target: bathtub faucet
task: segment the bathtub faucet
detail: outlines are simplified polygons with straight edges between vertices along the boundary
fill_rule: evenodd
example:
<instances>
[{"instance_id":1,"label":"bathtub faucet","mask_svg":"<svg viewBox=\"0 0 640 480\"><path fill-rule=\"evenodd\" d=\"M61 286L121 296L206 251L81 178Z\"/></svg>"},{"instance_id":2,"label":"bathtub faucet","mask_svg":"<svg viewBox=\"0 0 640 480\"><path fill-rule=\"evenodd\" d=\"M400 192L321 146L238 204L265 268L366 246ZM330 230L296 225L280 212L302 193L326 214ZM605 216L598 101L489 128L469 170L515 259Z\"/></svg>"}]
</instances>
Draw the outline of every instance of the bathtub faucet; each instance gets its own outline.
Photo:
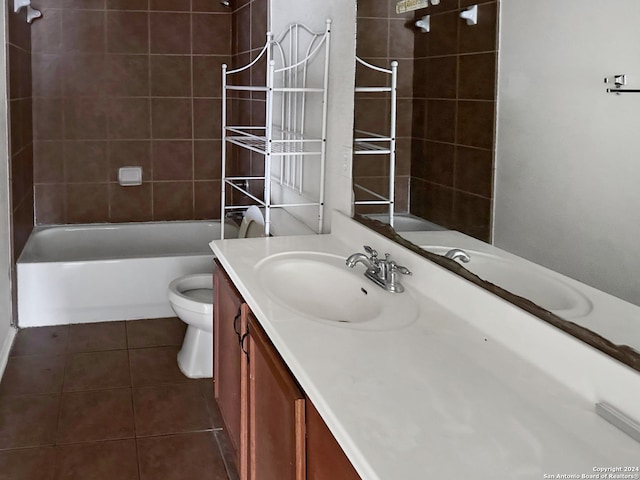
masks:
<instances>
[{"instance_id":1,"label":"bathtub faucet","mask_svg":"<svg viewBox=\"0 0 640 480\"><path fill-rule=\"evenodd\" d=\"M458 248L456 248L449 250L444 256L453 260L459 260L464 263L468 263L471 259L467 252L463 250Z\"/></svg>"},{"instance_id":2,"label":"bathtub faucet","mask_svg":"<svg viewBox=\"0 0 640 480\"><path fill-rule=\"evenodd\" d=\"M379 286L392 293L400 293L404 291L404 288L398 279L398 274L413 275L406 267L400 266L394 261L390 260L390 254L385 254L385 259L380 259L376 250L368 246L363 247L368 256L363 253L355 253L349 256L346 260L346 264L349 268L353 268L356 264L361 263L366 267L365 276Z\"/></svg>"}]
</instances>

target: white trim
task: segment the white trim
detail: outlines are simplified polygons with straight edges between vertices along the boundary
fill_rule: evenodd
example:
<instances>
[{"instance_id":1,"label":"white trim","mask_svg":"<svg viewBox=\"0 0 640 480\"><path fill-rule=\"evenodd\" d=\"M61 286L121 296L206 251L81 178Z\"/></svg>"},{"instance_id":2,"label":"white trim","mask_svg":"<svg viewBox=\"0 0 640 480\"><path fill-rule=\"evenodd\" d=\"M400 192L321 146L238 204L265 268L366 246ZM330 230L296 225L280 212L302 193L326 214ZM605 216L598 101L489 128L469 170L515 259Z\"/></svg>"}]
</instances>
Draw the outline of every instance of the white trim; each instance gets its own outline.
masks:
<instances>
[{"instance_id":1,"label":"white trim","mask_svg":"<svg viewBox=\"0 0 640 480\"><path fill-rule=\"evenodd\" d=\"M9 329L0 350L0 380L3 376L8 362L10 351L17 333L18 329L13 327Z\"/></svg>"}]
</instances>

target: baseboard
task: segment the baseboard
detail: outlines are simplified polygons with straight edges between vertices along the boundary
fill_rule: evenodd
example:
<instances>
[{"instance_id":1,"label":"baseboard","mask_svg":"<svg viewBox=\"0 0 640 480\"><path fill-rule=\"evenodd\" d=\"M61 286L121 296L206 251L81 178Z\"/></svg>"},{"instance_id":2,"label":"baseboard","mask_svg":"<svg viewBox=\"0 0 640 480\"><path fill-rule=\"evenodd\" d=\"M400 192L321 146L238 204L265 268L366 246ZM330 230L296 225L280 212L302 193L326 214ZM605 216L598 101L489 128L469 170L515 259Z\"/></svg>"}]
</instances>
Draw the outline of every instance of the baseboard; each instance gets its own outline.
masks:
<instances>
[{"instance_id":1,"label":"baseboard","mask_svg":"<svg viewBox=\"0 0 640 480\"><path fill-rule=\"evenodd\" d=\"M10 351L18 329L11 327L9 330L0 350L0 380L4 373L8 360Z\"/></svg>"}]
</instances>

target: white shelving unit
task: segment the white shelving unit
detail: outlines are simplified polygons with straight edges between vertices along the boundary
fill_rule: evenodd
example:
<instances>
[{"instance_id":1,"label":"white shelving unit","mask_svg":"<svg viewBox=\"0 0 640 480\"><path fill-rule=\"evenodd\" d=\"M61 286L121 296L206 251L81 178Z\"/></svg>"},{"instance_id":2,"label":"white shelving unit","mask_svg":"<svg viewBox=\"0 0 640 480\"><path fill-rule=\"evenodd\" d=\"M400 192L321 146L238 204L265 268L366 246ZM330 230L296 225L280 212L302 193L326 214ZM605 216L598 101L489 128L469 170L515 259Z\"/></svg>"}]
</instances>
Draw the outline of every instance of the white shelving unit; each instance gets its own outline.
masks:
<instances>
[{"instance_id":1,"label":"white shelving unit","mask_svg":"<svg viewBox=\"0 0 640 480\"><path fill-rule=\"evenodd\" d=\"M396 136L397 76L398 61L392 61L389 69L376 66L356 57L357 63L369 69L389 75L388 86L374 86L362 87L356 86L355 93L389 93L390 105L390 112L389 133L375 133L356 130L354 141L354 155L378 156L388 156L389 170L388 194L380 193L354 182L354 189L363 192L371 199L354 201L355 205L388 205L389 224L393 227L394 223L394 206L395 186L394 182L395 172Z\"/></svg>"},{"instance_id":2,"label":"white shelving unit","mask_svg":"<svg viewBox=\"0 0 640 480\"><path fill-rule=\"evenodd\" d=\"M247 65L231 70L226 65L222 66L222 189L221 213L223 220L229 212L246 209L248 204L233 204L227 192L235 190L263 209L265 220L265 236L270 234L272 208L283 208L295 216L292 209L299 207L317 210L317 232L321 233L323 221L325 161L326 155L327 105L330 34L331 20L327 20L325 30L319 33L300 23L290 24L277 38L268 33L266 43L258 55ZM263 92L266 98L264 126L227 125L227 100L230 91ZM244 149L264 156L264 175L228 176L227 144L232 144ZM242 85L242 74L259 62L266 62L266 84L260 86ZM255 182L263 182L262 194L256 194ZM220 237L224 239L224 220Z\"/></svg>"}]
</instances>

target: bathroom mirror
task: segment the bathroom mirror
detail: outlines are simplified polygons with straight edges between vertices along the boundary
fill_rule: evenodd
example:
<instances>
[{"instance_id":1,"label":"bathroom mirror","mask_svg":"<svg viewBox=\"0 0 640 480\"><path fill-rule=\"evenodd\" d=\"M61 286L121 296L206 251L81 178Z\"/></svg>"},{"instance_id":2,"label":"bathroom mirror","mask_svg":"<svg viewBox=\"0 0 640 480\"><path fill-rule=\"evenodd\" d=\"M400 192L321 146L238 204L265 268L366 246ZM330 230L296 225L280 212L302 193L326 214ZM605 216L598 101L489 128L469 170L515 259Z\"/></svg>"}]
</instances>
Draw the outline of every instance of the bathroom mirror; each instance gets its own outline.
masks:
<instances>
[{"instance_id":1,"label":"bathroom mirror","mask_svg":"<svg viewBox=\"0 0 640 480\"><path fill-rule=\"evenodd\" d=\"M623 300L622 307L612 300L610 310L597 312L610 320L604 329L588 321L586 316L555 313L467 272L460 264L422 249L422 254L640 371L640 249L636 241L640 236L640 191L635 184L640 176L640 136L634 131L640 109L640 93L607 93L607 87L617 91L640 89L640 65L637 60L640 33L635 26L640 18L640 5L632 0L616 0L616 8L572 0L562 2L514 0L478 2L478 23L470 26L459 14L474 4L467 0L446 0L408 14L395 14L395 1L358 0L357 55L370 63L388 68L392 60L398 60L397 134L395 172L395 230L387 229L388 211L371 204L355 205L356 219L410 247L421 244L412 230L455 230L543 266ZM356 92L355 130L384 130L388 127L389 95ZM364 184L371 190L388 194L390 167L354 154L353 183ZM380 80L357 66L356 85L369 86ZM429 32L424 32L414 23L429 14ZM627 84L616 88L614 76L625 73Z\"/></svg>"}]
</instances>

